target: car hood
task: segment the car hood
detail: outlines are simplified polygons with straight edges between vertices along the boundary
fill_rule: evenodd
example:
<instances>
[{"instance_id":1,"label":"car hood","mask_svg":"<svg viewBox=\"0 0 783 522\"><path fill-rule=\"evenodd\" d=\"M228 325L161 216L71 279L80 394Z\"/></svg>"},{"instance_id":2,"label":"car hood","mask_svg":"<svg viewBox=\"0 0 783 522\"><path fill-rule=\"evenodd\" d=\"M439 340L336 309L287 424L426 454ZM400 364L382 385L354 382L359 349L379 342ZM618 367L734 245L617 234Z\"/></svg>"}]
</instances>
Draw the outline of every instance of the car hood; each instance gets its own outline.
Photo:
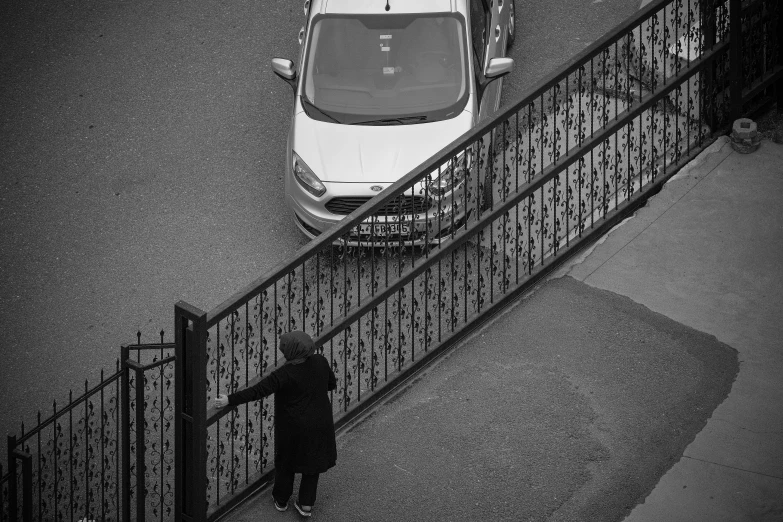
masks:
<instances>
[{"instance_id":1,"label":"car hood","mask_svg":"<svg viewBox=\"0 0 783 522\"><path fill-rule=\"evenodd\" d=\"M431 123L375 126L361 125L344 125L310 119L303 111L296 115L293 131L292 148L323 182L393 183L470 129L474 123L471 112L464 111L455 118Z\"/></svg>"}]
</instances>

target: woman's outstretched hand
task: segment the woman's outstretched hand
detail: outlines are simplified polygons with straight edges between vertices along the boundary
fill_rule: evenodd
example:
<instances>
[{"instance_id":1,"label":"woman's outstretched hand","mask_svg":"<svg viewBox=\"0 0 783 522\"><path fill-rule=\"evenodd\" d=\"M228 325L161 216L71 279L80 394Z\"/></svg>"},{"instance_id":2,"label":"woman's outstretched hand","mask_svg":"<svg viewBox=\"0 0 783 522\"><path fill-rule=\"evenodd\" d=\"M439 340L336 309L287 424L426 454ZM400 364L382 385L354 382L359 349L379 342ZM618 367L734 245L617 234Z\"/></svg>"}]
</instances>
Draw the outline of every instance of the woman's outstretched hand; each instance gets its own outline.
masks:
<instances>
[{"instance_id":1,"label":"woman's outstretched hand","mask_svg":"<svg viewBox=\"0 0 783 522\"><path fill-rule=\"evenodd\" d=\"M215 400L214 404L215 408L223 408L229 405L228 395L218 394Z\"/></svg>"}]
</instances>

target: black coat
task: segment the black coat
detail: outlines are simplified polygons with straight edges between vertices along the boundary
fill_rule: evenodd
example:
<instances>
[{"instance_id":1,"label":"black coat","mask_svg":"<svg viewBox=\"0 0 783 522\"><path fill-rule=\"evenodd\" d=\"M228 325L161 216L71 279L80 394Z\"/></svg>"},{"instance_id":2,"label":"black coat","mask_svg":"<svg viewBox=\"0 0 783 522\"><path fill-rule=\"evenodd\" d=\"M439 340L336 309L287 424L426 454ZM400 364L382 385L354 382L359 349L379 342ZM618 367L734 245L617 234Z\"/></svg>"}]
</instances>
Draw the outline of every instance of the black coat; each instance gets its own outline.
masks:
<instances>
[{"instance_id":1,"label":"black coat","mask_svg":"<svg viewBox=\"0 0 783 522\"><path fill-rule=\"evenodd\" d=\"M275 393L275 466L281 469L285 468L297 473L323 473L336 464L336 442L332 411L328 391L336 389L336 378L327 361L322 355L313 354L300 364L287 364L273 371L254 386L229 395L229 404L236 405L263 398Z\"/></svg>"}]
</instances>

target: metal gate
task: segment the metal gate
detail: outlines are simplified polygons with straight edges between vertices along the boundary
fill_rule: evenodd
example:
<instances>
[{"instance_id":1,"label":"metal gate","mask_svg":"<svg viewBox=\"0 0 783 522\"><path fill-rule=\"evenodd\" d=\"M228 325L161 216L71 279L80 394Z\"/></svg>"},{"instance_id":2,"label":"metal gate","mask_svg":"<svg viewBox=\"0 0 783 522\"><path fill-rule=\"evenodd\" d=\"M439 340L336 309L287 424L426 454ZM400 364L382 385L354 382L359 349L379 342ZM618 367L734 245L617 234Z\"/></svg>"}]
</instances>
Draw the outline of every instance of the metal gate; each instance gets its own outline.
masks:
<instances>
[{"instance_id":1,"label":"metal gate","mask_svg":"<svg viewBox=\"0 0 783 522\"><path fill-rule=\"evenodd\" d=\"M8 471L0 470L2 480L0 521L13 520L87 520L116 521L173 520L174 490L173 465L174 427L174 343L124 345L121 350L122 359L117 361L115 372L108 376L101 373L100 383L91 388L86 380L83 394L75 398L71 391L67 405L60 407L54 401L51 414L47 419L38 413L36 426L28 432L22 424L20 436L8 436Z\"/></svg>"},{"instance_id":2,"label":"metal gate","mask_svg":"<svg viewBox=\"0 0 783 522\"><path fill-rule=\"evenodd\" d=\"M448 146L289 259L208 313L181 301L175 307L175 343L125 346L115 372L67 403L44 420L39 412L36 428L8 438L7 470L0 464L0 520L216 520L269 480L272 472L274 414L269 399L220 412L210 407L211 398L251 385L278 365L277 344L283 332L300 328L311 333L339 379L331 398L338 426L344 424L574 254L588 245L641 205L736 118L772 101L783 107L783 7L778 0L660 0L649 5L536 86L524 98ZM405 226L383 228L406 234L375 236L372 229L390 222Z\"/></svg>"},{"instance_id":3,"label":"metal gate","mask_svg":"<svg viewBox=\"0 0 783 522\"><path fill-rule=\"evenodd\" d=\"M296 328L312 333L338 378L338 388L331 397L338 426L344 423L546 275L563 260L591 243L645 202L665 182L729 126L733 118L771 100L781 102L781 4L776 1L660 0L645 7L619 28L600 39L507 110L469 132L325 232L290 259L207 313L181 302L176 308L179 353L190 360L183 368L191 410L178 413L188 447L180 458L199 473L181 475L187 520L215 520L271 478L274 449L273 412L269 399L220 411L209 408L212 397L252 385L279 364L277 346L282 333ZM373 236L375 226L388 233Z\"/></svg>"}]
</instances>

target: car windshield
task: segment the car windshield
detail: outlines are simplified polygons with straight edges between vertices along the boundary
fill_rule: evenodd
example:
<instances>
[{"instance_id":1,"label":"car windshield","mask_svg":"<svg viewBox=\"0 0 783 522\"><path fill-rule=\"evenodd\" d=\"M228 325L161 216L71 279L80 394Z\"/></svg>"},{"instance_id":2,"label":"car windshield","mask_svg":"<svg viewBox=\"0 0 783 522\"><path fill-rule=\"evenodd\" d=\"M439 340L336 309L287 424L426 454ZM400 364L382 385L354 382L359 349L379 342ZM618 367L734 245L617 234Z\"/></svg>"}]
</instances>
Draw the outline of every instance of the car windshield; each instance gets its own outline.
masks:
<instances>
[{"instance_id":1,"label":"car windshield","mask_svg":"<svg viewBox=\"0 0 783 522\"><path fill-rule=\"evenodd\" d=\"M340 123L397 125L444 120L455 116L466 106L468 95L467 54L465 50L464 22L461 16L446 14L438 16L384 14L380 15L345 15L316 17L312 24L305 67L302 102L310 118Z\"/></svg>"}]
</instances>

